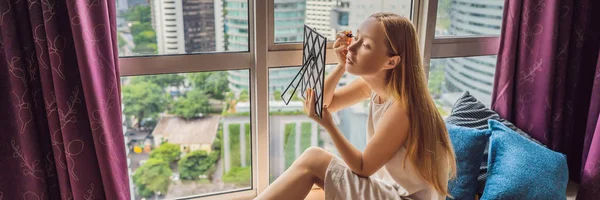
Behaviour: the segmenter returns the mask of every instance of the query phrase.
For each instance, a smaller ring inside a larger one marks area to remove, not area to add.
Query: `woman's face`
[[[361,23],[356,33],[352,44],[348,47],[347,58],[345,67],[348,72],[355,75],[363,76],[376,74],[381,71],[393,68],[398,60],[396,59],[392,59],[389,55],[389,51],[386,45],[386,39],[384,29],[382,23],[371,17]]]

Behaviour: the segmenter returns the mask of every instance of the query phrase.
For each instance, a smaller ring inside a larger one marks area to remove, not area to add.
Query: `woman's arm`
[[[352,171],[358,175],[363,177],[367,177],[375,173],[391,159],[404,144],[408,136],[409,126],[409,120],[405,110],[400,107],[399,104],[392,104],[382,117],[375,128],[375,133],[367,145],[364,152],[361,152],[349,142],[334,124],[327,125],[325,128],[330,135],[336,147],[342,158]]]
[[[377,171],[391,159],[398,151],[405,142],[408,136],[410,124],[407,112],[399,103],[393,103],[385,112],[379,121],[375,128],[375,133],[367,145],[364,152],[361,152],[347,140],[334,123],[328,107],[322,109],[321,117],[317,116],[315,112],[315,92],[311,89],[307,89],[307,101],[305,101],[304,108],[308,116],[325,128],[330,135],[341,157],[352,171],[360,176],[367,177],[371,175]]]
[[[325,128],[329,134],[342,158],[353,172],[362,177],[369,177],[386,164],[398,151],[402,146],[408,137],[409,121],[405,111],[397,104],[392,104],[388,110],[384,114],[375,128],[375,133],[367,145],[364,152],[361,152],[349,142],[335,125],[329,126]]]
[[[325,91],[325,95],[329,94],[333,97],[330,103],[324,103],[330,112],[335,112],[342,109],[355,104],[361,101],[370,97],[371,91],[369,87],[361,77],[359,77],[353,81],[349,84],[338,89],[332,92]]]

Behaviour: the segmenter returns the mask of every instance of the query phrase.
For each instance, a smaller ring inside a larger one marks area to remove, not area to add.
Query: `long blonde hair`
[[[422,179],[434,187],[439,194],[449,196],[446,179],[440,178],[444,176],[454,177],[456,173],[456,165],[454,151],[444,122],[428,90],[426,77],[419,48],[416,30],[409,19],[392,13],[376,13],[371,16],[383,24],[390,56],[399,55],[401,60],[386,76],[388,93],[399,103],[407,109],[410,122],[410,130],[406,143],[407,159],[414,168]],[[444,174],[439,170],[445,164],[449,165],[449,174]]]

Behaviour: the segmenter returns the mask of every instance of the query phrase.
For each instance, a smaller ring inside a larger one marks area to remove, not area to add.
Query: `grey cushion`
[[[467,90],[455,103],[451,112],[450,116],[445,119],[447,123],[470,128],[483,129],[488,129],[488,119],[493,119],[500,122],[520,135],[540,145],[545,146],[515,126],[510,122],[502,118],[495,112],[487,107],[468,92]],[[482,159],[478,179],[478,194],[482,195],[487,177],[487,163],[488,160],[489,142],[486,146]]]

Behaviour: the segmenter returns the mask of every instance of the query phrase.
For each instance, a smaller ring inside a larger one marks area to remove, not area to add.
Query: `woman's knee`
[[[300,159],[314,160],[318,160],[325,159],[329,157],[331,157],[330,153],[323,149],[324,148],[316,147],[309,147],[304,151],[300,157]]]
[[[321,148],[317,147],[311,147],[307,149],[306,149],[300,157],[299,159],[308,169],[310,171],[317,174],[322,176],[323,174],[326,170],[329,163],[333,157],[333,155],[327,151]]]

